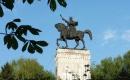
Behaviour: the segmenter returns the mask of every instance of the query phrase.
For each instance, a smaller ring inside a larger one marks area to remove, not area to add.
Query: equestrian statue
[[[75,40],[76,44],[77,45],[73,48],[76,49],[78,47],[79,43],[80,40],[83,44],[83,48],[81,49],[85,49],[85,42],[83,38],[84,38],[84,34],[87,33],[92,41],[92,32],[91,31],[87,29],[84,31],[76,30],[76,26],[78,26],[78,22],[73,20],[72,16],[71,18],[70,16],[69,20],[67,20],[60,15],[62,19],[67,25],[66,25],[63,23],[59,23],[55,24],[55,28],[59,31],[57,32],[60,32],[60,38],[57,39],[57,45],[59,48],[59,44],[58,41],[64,41],[66,45],[64,48],[68,48],[67,40]]]

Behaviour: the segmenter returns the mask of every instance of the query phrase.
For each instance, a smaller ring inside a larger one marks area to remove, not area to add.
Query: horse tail
[[[89,30],[85,30],[84,33],[87,33],[89,36],[92,41],[92,32]]]

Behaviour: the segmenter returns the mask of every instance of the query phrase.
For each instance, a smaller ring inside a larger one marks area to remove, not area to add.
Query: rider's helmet
[[[74,21],[72,17],[69,18],[70,22],[74,23],[71,25],[76,26],[78,25],[78,22]]]

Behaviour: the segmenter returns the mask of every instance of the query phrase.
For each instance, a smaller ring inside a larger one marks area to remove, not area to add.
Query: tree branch
[[[1,34],[6,35],[6,33],[0,33]]]

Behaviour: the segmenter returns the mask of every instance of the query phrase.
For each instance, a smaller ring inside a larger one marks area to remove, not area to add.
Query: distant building
[[[57,80],[89,80],[91,79],[90,68],[90,52],[87,50],[83,50],[67,49],[57,49],[56,56],[56,70]]]

